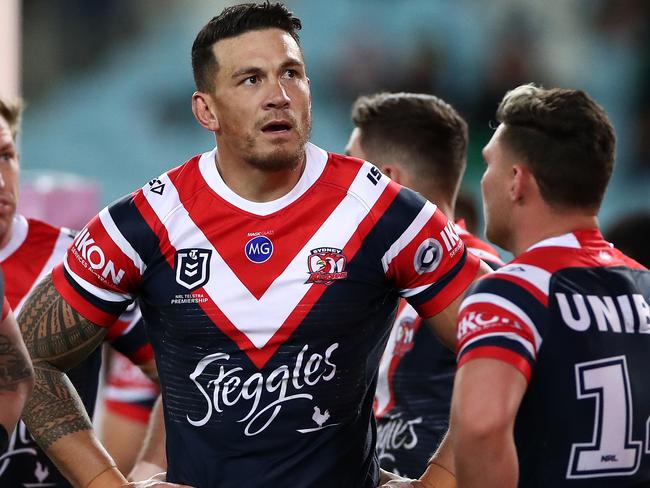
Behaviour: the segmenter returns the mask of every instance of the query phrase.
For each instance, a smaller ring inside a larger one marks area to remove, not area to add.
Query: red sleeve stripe
[[[62,265],[58,265],[52,272],[52,277],[53,285],[64,299],[71,307],[85,318],[95,324],[102,327],[107,327],[113,324],[119,315],[112,315],[98,308],[91,304],[72,287],[65,276]]]
[[[464,265],[462,267],[446,286],[429,301],[419,305],[414,305],[419,315],[424,318],[429,318],[434,316],[443,310],[464,292],[475,279],[480,264],[480,260],[472,254],[467,253]]]
[[[410,225],[394,243],[390,247],[385,253],[381,261],[386,274],[393,259],[398,256],[400,252],[410,244],[413,240],[422,230],[435,214],[437,206],[427,201],[419,213]]]
[[[488,358],[500,360],[509,364],[514,367],[522,373],[529,383],[532,375],[532,368],[530,364],[525,358],[514,352],[504,348],[496,346],[480,346],[462,355],[458,364],[458,368],[462,367],[466,363],[474,359],[484,359]]]
[[[150,343],[147,343],[142,346],[133,352],[128,354],[128,358],[136,365],[142,365],[152,360],[154,356],[152,347]]]
[[[462,302],[460,314],[464,314],[469,307],[476,304],[487,305],[494,305],[504,309],[519,320],[523,325],[528,327],[534,338],[536,351],[541,347],[542,338],[535,324],[528,314],[515,304],[501,296],[491,293],[476,293],[470,295]]]
[[[148,422],[151,412],[151,408],[137,404],[129,403],[113,400],[106,400],[105,405],[107,410],[113,413],[144,424]]]
[[[70,277],[84,290],[101,300],[108,302],[120,303],[133,300],[131,296],[127,294],[107,290],[96,286],[81,277],[72,270],[68,262],[68,254],[64,258],[62,263]]]

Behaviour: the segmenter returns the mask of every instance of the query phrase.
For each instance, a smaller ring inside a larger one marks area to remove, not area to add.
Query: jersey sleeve
[[[530,381],[544,334],[548,314],[547,303],[539,291],[533,292],[521,283],[510,280],[508,276],[497,271],[484,277],[472,286],[460,307],[457,332],[458,336],[457,355],[459,368],[469,361],[479,358],[490,358],[504,361],[516,368]]]
[[[144,265],[141,258],[123,234],[123,229],[129,228],[129,223],[122,218],[129,213],[122,211],[121,207],[133,205],[132,198],[125,198],[102,210],[75,238],[69,247],[61,264],[57,265],[51,274],[54,286],[68,303],[85,318],[100,326],[111,326],[133,301],[144,270]],[[123,217],[118,219],[113,216]]]
[[[125,356],[133,363],[137,365],[145,364],[153,358],[153,351],[145,329],[145,324],[136,301],[127,308],[127,309],[109,329],[107,337],[107,340],[113,348]]]
[[[401,296],[405,298],[417,311],[422,318],[432,317],[443,310],[464,291],[475,278],[480,262],[477,257],[469,253],[456,231],[455,226],[434,204],[424,201],[425,203],[407,228],[390,247],[381,261],[387,276],[397,287]]]

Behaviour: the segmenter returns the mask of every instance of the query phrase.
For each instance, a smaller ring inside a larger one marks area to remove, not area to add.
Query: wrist
[[[127,477],[129,481],[140,481],[148,479],[154,476],[165,472],[167,469],[155,463],[143,460],[139,460],[135,465]]]
[[[86,488],[115,488],[124,486],[129,483],[116,466],[110,466],[105,469],[95,476],[86,486]]]
[[[456,488],[456,479],[454,473],[442,465],[434,461],[430,461],[423,475],[420,477],[420,481],[424,484],[426,488]]]

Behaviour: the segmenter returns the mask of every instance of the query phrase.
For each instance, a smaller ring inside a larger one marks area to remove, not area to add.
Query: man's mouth
[[[261,128],[262,132],[267,133],[284,133],[289,131],[294,128],[291,122],[283,120],[275,120],[265,123]]]

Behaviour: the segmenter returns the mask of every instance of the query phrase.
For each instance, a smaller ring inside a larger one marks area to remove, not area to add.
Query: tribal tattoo
[[[32,370],[28,359],[22,351],[16,347],[12,339],[9,337],[0,333],[0,392],[5,391],[16,391],[20,383],[32,375]]]
[[[23,414],[23,418],[30,432],[40,446],[45,449],[60,438],[78,431],[91,430],[92,426],[81,401],[72,385],[64,372],[78,364],[101,344],[107,332],[105,328],[99,327],[81,316],[67,304],[54,287],[49,275],[34,290],[23,307],[18,320],[24,340],[34,365],[36,383],[31,397]]]

